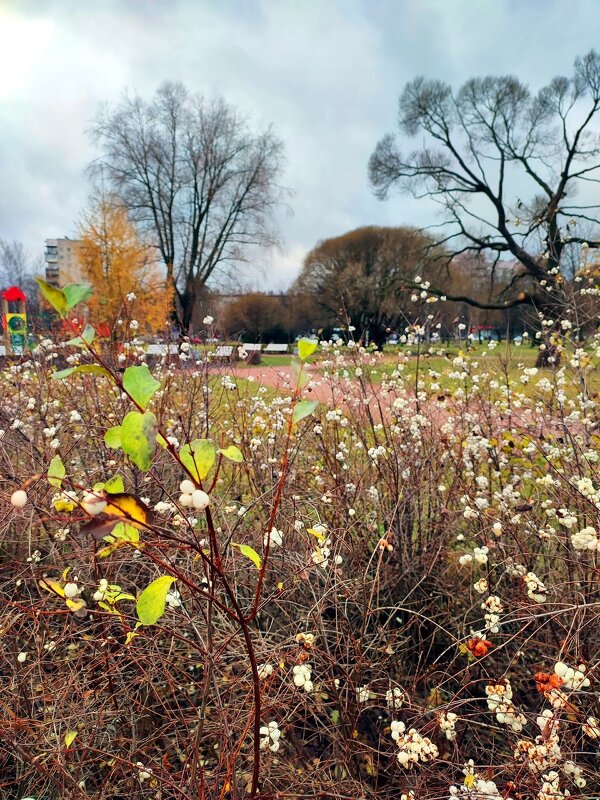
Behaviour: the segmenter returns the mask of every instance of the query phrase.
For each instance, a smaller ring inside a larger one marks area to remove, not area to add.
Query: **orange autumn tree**
[[[141,241],[124,208],[118,205],[111,196],[102,196],[94,202],[80,226],[80,244],[78,254],[81,272],[80,279],[92,285],[95,293],[87,302],[89,323],[99,325],[108,325],[113,331],[118,320],[127,313],[131,319],[137,319],[140,333],[153,333],[166,328],[172,304],[171,292],[165,285],[165,280],[152,256],[152,249]]]

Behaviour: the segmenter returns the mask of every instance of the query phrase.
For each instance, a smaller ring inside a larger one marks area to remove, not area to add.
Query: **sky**
[[[380,136],[395,129],[398,97],[405,83],[418,75],[445,80],[456,87],[472,76],[514,74],[535,89],[557,74],[570,74],[574,59],[598,44],[600,0],[419,0],[0,0],[0,238],[22,241],[33,256],[41,256],[45,239],[75,234],[91,189],[85,168],[97,154],[87,134],[90,121],[103,102],[116,103],[125,88],[148,98],[164,80],[178,80],[209,97],[220,95],[240,109],[258,128],[270,124],[285,143],[286,163],[282,183],[292,191],[289,207],[278,214],[282,248],[255,254],[256,270],[245,274],[242,282],[253,288],[284,290],[298,273],[304,256],[320,239],[335,236],[362,225],[426,225],[436,222],[435,209],[426,202],[398,195],[382,203],[372,195],[367,176],[367,161]]]

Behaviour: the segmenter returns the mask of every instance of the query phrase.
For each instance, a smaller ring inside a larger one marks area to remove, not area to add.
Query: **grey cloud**
[[[367,180],[367,160],[380,135],[394,129],[398,95],[404,83],[419,73],[458,83],[475,74],[514,72],[535,86],[570,68],[575,56],[594,46],[600,8],[595,0],[572,2],[567,13],[563,0],[368,0],[277,0],[221,2],[205,0],[111,0],[89,3],[72,0],[16,1],[2,4],[0,16],[30,27],[41,40],[34,56],[15,60],[19,88],[1,99],[0,111],[0,168],[4,189],[0,196],[0,237],[22,239],[30,250],[39,252],[45,237],[73,233],[88,192],[84,169],[95,153],[84,131],[102,101],[114,102],[125,87],[149,94],[165,79],[182,80],[191,90],[223,95],[261,125],[271,123],[286,143],[287,167],[283,182],[293,190],[293,215],[279,215],[285,252],[256,255],[263,268],[262,285],[285,286],[294,276],[304,253],[320,239],[362,224],[427,224],[435,221],[435,211],[429,204],[402,197],[381,204],[372,197]]]

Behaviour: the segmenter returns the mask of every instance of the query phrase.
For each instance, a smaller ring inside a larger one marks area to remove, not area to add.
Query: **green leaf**
[[[114,603],[120,602],[123,601],[135,601],[136,599],[134,596],[126,593],[121,593],[114,599]]]
[[[140,540],[139,529],[127,522],[120,522],[115,525],[110,534],[104,537],[104,541],[122,541],[131,542],[137,544]]]
[[[160,386],[160,382],[153,377],[147,365],[129,367],[124,371],[123,382],[123,386],[125,390],[129,395],[142,409],[146,408],[149,401]]]
[[[261,565],[261,559],[258,553],[251,547],[247,545],[232,542],[231,545],[234,548],[238,549],[240,553],[250,559],[257,569],[260,569]]]
[[[125,522],[120,522],[115,525],[110,534],[103,537],[103,540],[109,544],[96,552],[99,558],[106,558],[125,543],[129,543],[137,548],[143,547],[140,543],[140,534],[137,528]]]
[[[39,287],[41,293],[44,298],[61,317],[66,317],[68,310],[67,298],[62,290],[51,285],[41,278],[37,277],[35,279]]]
[[[104,441],[107,447],[114,449],[119,449],[121,446],[121,426],[114,426],[106,431],[104,437]]]
[[[87,345],[91,345],[94,340],[96,334],[94,328],[90,324],[86,324],[86,325],[81,335],[67,341],[65,344],[78,347],[83,348]]]
[[[298,355],[301,361],[305,361],[309,357],[315,352],[318,346],[318,342],[315,340],[303,338],[298,341]]]
[[[142,471],[148,471],[152,465],[152,455],[156,442],[156,417],[150,412],[141,413],[133,410],[126,415],[121,426],[121,446],[123,450]]]
[[[237,446],[232,445],[226,448],[218,450],[224,457],[236,463],[241,463],[244,459],[242,453]]]
[[[77,731],[73,730],[69,730],[65,735],[64,740],[66,748],[69,748],[77,736]]]
[[[110,533],[103,537],[103,541],[110,543],[119,543],[128,542],[137,545],[140,543],[140,534],[139,529],[126,522],[118,522],[113,528]]]
[[[335,725],[339,724],[340,720],[340,711],[337,709],[333,709],[331,712],[330,717],[333,724]]]
[[[67,311],[69,311],[81,302],[87,299],[92,295],[93,291],[92,287],[90,285],[82,284],[71,284],[64,287],[63,292],[66,302]]]
[[[164,615],[166,604],[166,597],[171,586],[175,582],[175,578],[171,576],[161,576],[153,581],[143,590],[138,599],[136,605],[136,611],[140,622],[144,625],[153,625]]]
[[[49,484],[59,489],[66,474],[66,471],[63,463],[59,455],[55,455],[52,460],[49,466],[47,475]]]
[[[300,390],[304,388],[309,381],[310,377],[308,373],[302,369],[302,363],[299,359],[294,357],[291,362],[292,368],[296,377],[296,385]]]
[[[57,380],[61,380],[66,378],[73,374],[86,374],[109,375],[108,371],[102,366],[95,364],[84,364],[58,371],[52,374],[52,379]]]
[[[125,489],[123,480],[120,475],[115,475],[108,480],[103,486],[104,490],[110,494],[119,494],[124,493]]]
[[[208,474],[216,459],[216,453],[214,445],[208,439],[197,439],[183,446],[180,451],[180,457],[182,462],[196,480],[203,480]]]
[[[314,400],[302,400],[294,407],[293,414],[293,424],[297,423],[314,412],[318,406],[318,401]]]

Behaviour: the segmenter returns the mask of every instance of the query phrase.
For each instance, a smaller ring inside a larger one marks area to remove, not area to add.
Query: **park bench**
[[[265,346],[264,351],[266,353],[288,353],[288,344],[282,344],[270,343]]]
[[[209,357],[216,359],[228,359],[232,358],[233,354],[234,347],[230,345],[220,345],[213,352],[209,353]]]
[[[177,344],[149,344],[146,349],[146,354],[152,356],[174,355],[178,354],[179,349]]]
[[[238,348],[240,356],[246,365],[255,365],[261,363],[261,353],[263,345],[260,343],[244,343]]]

